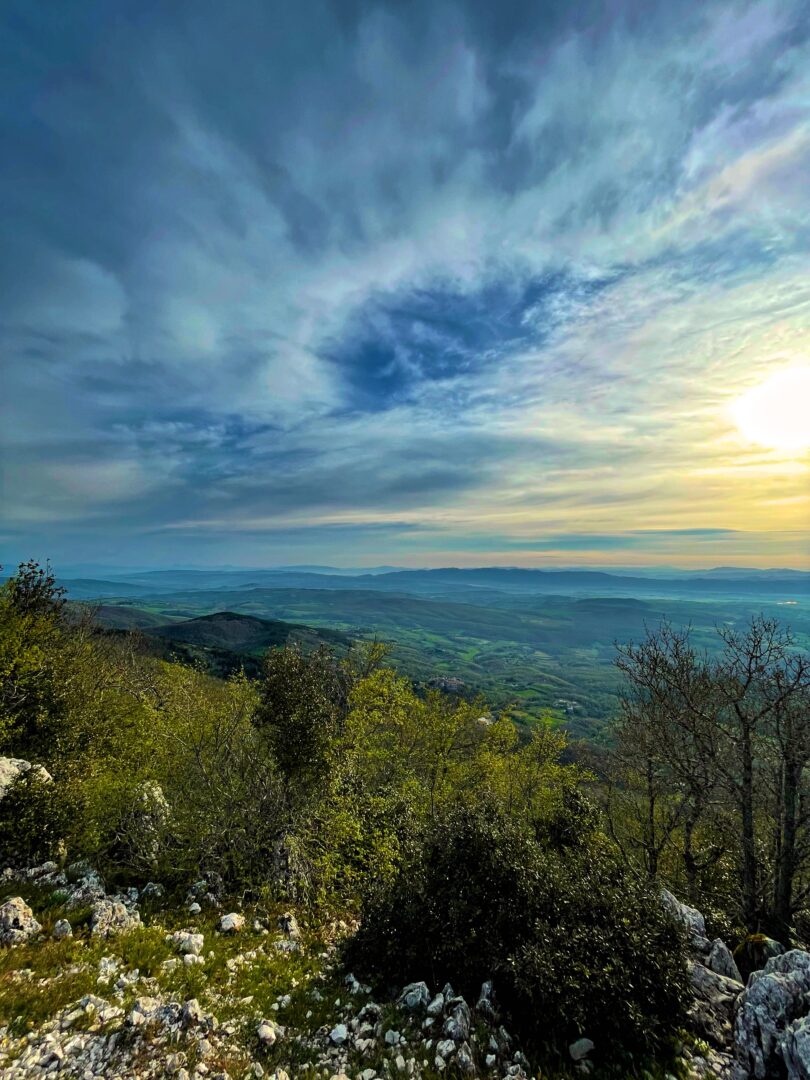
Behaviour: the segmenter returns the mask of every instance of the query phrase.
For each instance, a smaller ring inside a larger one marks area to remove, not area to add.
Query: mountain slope
[[[325,629],[317,630],[309,626],[277,620],[266,619],[230,611],[222,611],[186,620],[152,627],[147,631],[150,636],[160,637],[169,641],[205,647],[220,648],[242,653],[253,653],[292,642],[311,647],[323,644],[339,648],[347,648],[352,640],[340,631]]]

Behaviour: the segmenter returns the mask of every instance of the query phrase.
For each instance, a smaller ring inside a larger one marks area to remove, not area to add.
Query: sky
[[[810,439],[780,446],[781,412],[769,414],[773,446],[739,425],[739,401],[769,379],[810,367],[810,8],[800,2],[532,2],[192,0],[5,0],[0,15],[0,562],[28,558],[139,566],[305,563],[426,565],[730,565],[810,567]],[[782,403],[810,416],[807,378]]]

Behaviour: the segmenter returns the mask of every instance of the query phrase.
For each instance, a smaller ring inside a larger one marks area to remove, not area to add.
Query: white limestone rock
[[[40,932],[42,928],[40,923],[34,918],[32,910],[21,897],[13,897],[0,906],[0,940],[3,944],[16,945],[25,943]]]

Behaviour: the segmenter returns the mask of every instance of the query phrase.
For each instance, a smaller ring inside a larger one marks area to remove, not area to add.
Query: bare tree
[[[640,801],[648,820],[645,830],[649,873],[657,845],[656,865],[666,847],[679,837],[688,893],[694,898],[700,874],[722,857],[724,847],[716,845],[699,853],[695,848],[695,831],[719,799],[717,698],[710,661],[692,647],[690,630],[677,631],[666,622],[654,633],[649,632],[641,644],[618,647],[617,665],[628,681],[617,726],[617,758],[627,765],[636,761],[637,776],[641,779]]]
[[[723,844],[699,850],[694,840],[699,823],[726,803],[736,816],[742,919],[752,931],[764,925],[788,936],[793,915],[810,894],[807,872],[810,861],[810,793],[807,788],[810,753],[810,662],[776,621],[757,615],[743,631],[726,627],[719,629],[719,651],[713,656],[694,650],[689,629],[677,631],[665,623],[640,644],[620,647],[617,663],[626,676],[628,688],[617,727],[617,759],[636,760],[638,775],[647,780],[639,789],[648,818],[647,831],[641,833],[649,870],[657,870],[658,846],[680,836],[687,886],[694,895],[700,873],[722,857]],[[771,843],[763,841],[770,829]]]
[[[807,703],[810,692],[810,661],[796,649],[791,635],[774,620],[761,616],[753,618],[743,633],[726,627],[719,631],[725,647],[717,666],[717,682],[722,703],[720,718],[722,733],[731,751],[723,760],[723,777],[738,806],[741,834],[741,879],[744,921],[752,929],[765,922],[786,936],[796,907],[793,894],[799,863],[798,833],[807,829],[810,818],[799,805],[799,793],[810,756]],[[771,874],[774,885],[769,897],[765,879],[768,868],[760,864],[757,813],[776,822]],[[777,779],[770,808],[767,797],[769,763]]]

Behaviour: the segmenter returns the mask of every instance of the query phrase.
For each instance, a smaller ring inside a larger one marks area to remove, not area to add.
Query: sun
[[[749,442],[780,451],[800,452],[810,449],[810,366],[795,366],[780,371],[740,396],[731,407],[732,414],[741,433]]]

